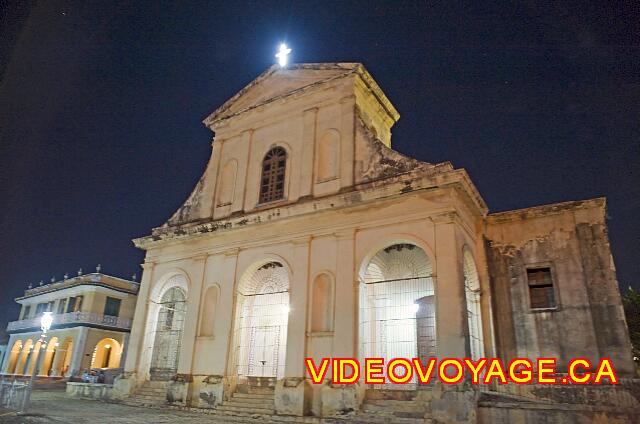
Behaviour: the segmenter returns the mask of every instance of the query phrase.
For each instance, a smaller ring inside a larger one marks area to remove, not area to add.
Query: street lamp
[[[42,332],[38,341],[40,342],[40,346],[36,356],[30,381],[22,404],[21,413],[24,413],[29,406],[30,402],[31,393],[33,389],[34,382],[39,370],[39,365],[42,360],[42,351],[46,352],[46,342],[47,332],[51,327],[53,320],[52,312],[48,311],[45,311],[40,319],[40,324]],[[35,348],[32,352],[32,358],[36,353]]]

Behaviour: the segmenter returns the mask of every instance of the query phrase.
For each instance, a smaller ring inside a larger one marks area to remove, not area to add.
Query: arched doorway
[[[384,248],[375,254],[368,263],[361,268],[360,279],[360,306],[359,310],[360,338],[360,353],[361,359],[368,357],[384,358],[386,363],[394,358],[419,358],[424,361],[437,355],[435,308],[435,295],[431,263],[424,250],[414,244],[400,243]],[[409,384],[393,387],[407,389],[415,388],[415,377]],[[374,388],[385,388],[382,384]]]
[[[465,283],[465,294],[467,310],[469,336],[470,354],[472,359],[476,360],[484,356],[484,346],[482,326],[480,296],[480,290],[479,279],[474,259],[469,251],[465,250],[463,257],[463,271]]]
[[[53,363],[54,357],[59,344],[57,337],[53,337],[47,342],[45,351],[44,352],[44,357],[42,367],[39,371],[39,374],[43,376],[47,376],[51,374]]]
[[[98,342],[94,348],[91,363],[91,368],[119,368],[121,357],[121,347],[119,342],[111,338],[104,338]]]
[[[152,380],[169,380],[177,373],[178,363],[186,312],[186,293],[181,287],[173,286],[165,291],[157,305],[158,306],[157,319],[154,326],[155,330],[152,355],[149,374]]]
[[[35,367],[39,359],[39,357],[42,353],[42,343],[39,339],[35,344],[29,356],[26,375],[32,375],[34,371],[34,367]]]
[[[54,359],[54,371],[55,375],[66,376],[69,371],[71,363],[73,352],[73,339],[70,337],[66,337],[63,341],[56,349],[56,355]]]
[[[280,378],[284,376],[287,330],[289,311],[289,273],[282,263],[274,261],[263,264],[254,270],[247,271],[241,280],[238,286],[235,327],[235,353],[237,374],[241,382],[248,377],[275,377]]]
[[[27,368],[29,357],[31,356],[31,352],[33,348],[33,341],[29,338],[24,344],[19,359],[16,369],[15,374],[22,375],[26,375],[27,371],[26,366]]]
[[[22,340],[17,340],[13,345],[11,350],[10,355],[5,372],[7,374],[16,374],[16,366],[20,357],[20,354],[22,350]]]

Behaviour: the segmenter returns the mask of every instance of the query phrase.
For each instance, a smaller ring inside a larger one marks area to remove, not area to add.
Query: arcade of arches
[[[14,375],[31,376],[37,363],[39,376],[60,377],[70,377],[90,368],[120,368],[123,364],[122,358],[124,353],[123,346],[125,339],[123,334],[106,330],[88,329],[80,329],[66,330],[51,330],[44,345],[38,339],[39,334],[29,333],[12,335],[11,346],[10,350],[5,357],[2,367],[2,373],[6,375]]]
[[[202,288],[192,284],[204,272],[172,271],[167,278],[159,267],[157,281],[149,283],[146,316],[137,316],[134,329],[144,334],[144,344],[137,346],[134,340],[130,349],[142,348],[140,357],[128,355],[126,369],[141,385],[146,380],[175,380],[176,376],[190,375],[190,390],[201,390],[212,385],[208,376],[220,376],[222,383],[232,392],[247,384],[259,384],[274,388],[283,378],[302,377],[304,348],[311,357],[333,356],[374,357],[418,357],[425,359],[439,354],[438,321],[438,295],[456,291],[437,288],[434,260],[421,246],[410,241],[390,242],[376,250],[362,245],[355,288],[350,297],[344,290],[345,278],[340,272],[318,265],[319,271],[306,283],[296,279],[296,255],[308,255],[310,243],[295,244],[281,254],[247,254],[245,258],[235,252],[211,260],[211,264],[203,263],[205,276],[216,266],[235,272],[229,276],[213,273],[215,280],[203,279]],[[460,325],[474,338],[466,344],[462,330],[458,335],[460,356],[468,356],[467,349],[481,350],[483,322],[479,281],[472,254],[459,248],[458,272],[460,293],[470,298],[460,298],[458,308],[461,315]],[[336,249],[326,260],[341,261]],[[351,333],[345,323],[350,321],[357,331]],[[413,382],[402,389],[414,390],[417,385]],[[229,285],[224,282],[235,280],[237,284]],[[345,302],[355,306],[348,309]]]

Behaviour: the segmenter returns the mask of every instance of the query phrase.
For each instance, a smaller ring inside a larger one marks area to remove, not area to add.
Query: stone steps
[[[132,395],[125,399],[123,403],[134,406],[162,406],[166,405],[166,394],[167,382],[161,381],[146,381],[143,386],[136,389]]]
[[[408,418],[392,416],[384,416],[377,414],[366,414],[360,413],[355,416],[342,418],[327,418],[322,420],[322,424],[341,424],[345,423],[356,424],[431,424],[432,420],[428,418]]]
[[[239,413],[249,415],[259,414],[260,415],[271,415],[275,414],[275,409],[271,408],[256,407],[252,405],[235,404],[231,404],[227,402],[217,407],[217,411]]]
[[[354,418],[357,422],[378,424],[379,423],[403,423],[407,424],[428,423],[432,421],[428,418],[425,418],[428,406],[411,398],[402,399],[376,398],[367,398],[364,401],[359,412]]]
[[[249,392],[251,393],[239,392],[233,393],[232,398],[217,407],[217,410],[224,413],[236,413],[246,415],[275,415],[274,391],[263,387],[258,393]]]

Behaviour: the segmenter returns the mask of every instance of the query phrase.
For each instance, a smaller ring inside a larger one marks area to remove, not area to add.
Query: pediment
[[[276,99],[284,97],[295,92],[345,76],[357,71],[362,65],[355,63],[321,63],[317,64],[294,64],[286,68],[281,68],[275,65],[270,68],[254,80],[216,110],[203,121],[207,127],[225,119]]]

